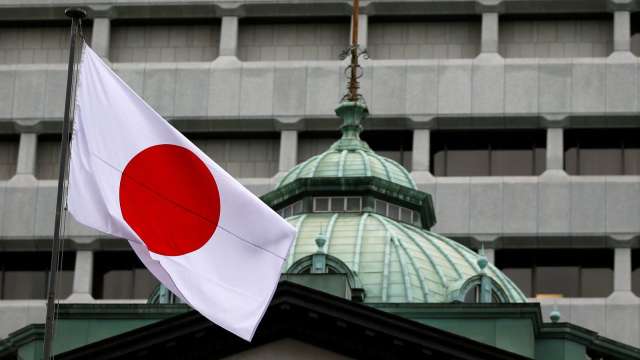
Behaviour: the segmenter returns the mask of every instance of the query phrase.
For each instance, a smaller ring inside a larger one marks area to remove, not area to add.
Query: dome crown
[[[342,137],[337,141],[326,151],[299,164],[289,171],[281,180],[277,187],[281,187],[301,178],[358,177],[376,177],[412,189],[416,189],[416,185],[408,171],[401,165],[390,159],[378,155],[359,137],[362,130],[361,122],[368,114],[367,107],[361,102],[343,101],[336,110],[336,114],[344,120],[341,127]]]

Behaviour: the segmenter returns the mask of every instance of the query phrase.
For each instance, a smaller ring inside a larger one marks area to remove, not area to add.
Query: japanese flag
[[[158,114],[124,83],[88,46],[84,45],[79,74],[71,150],[68,196],[68,209],[78,222],[114,236],[128,239],[132,248],[149,270],[171,291],[207,318],[246,340],[251,339],[274,293],[282,266],[295,235],[295,229],[240,184]]]

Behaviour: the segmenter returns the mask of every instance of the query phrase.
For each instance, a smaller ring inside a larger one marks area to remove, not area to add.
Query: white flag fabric
[[[131,247],[145,265],[167,288],[207,318],[246,340],[250,341],[275,291],[283,264],[295,236],[295,229],[240,184],[151,108],[108,67],[90,47],[84,45],[80,67],[72,138],[68,195],[68,209],[78,222],[103,232],[129,240]]]

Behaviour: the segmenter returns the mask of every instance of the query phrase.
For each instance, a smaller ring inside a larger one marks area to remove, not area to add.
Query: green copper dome
[[[482,261],[484,257],[453,241],[435,233],[370,212],[356,213],[309,213],[294,216],[286,219],[299,231],[285,267],[290,270],[296,263],[317,251],[316,239],[321,232],[327,240],[323,247],[327,255],[340,259],[358,278],[365,292],[365,302],[373,303],[388,302],[416,302],[437,303],[463,301],[468,290],[479,284],[483,277],[492,283],[493,301],[506,302],[526,302],[526,298],[510,279],[492,265]]]
[[[328,150],[297,165],[282,178],[278,186],[283,186],[301,178],[336,177],[362,177],[371,176],[383,179],[406,187],[415,189],[416,185],[408,171],[400,164],[390,159],[378,155],[358,136],[362,129],[360,119],[367,116],[367,109],[365,104],[345,101],[336,109],[336,113],[345,121],[341,128],[343,137],[333,144]]]

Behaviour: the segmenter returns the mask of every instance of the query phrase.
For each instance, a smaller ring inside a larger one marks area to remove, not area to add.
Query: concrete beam
[[[482,13],[481,38],[481,53],[498,53],[499,45],[499,14],[494,12]]]
[[[101,56],[103,59],[107,60],[109,59],[110,43],[111,21],[109,18],[95,18],[93,22],[91,44],[91,46],[97,54]]]
[[[283,173],[288,171],[292,168],[297,164],[298,138],[298,132],[294,130],[282,130],[281,133],[280,147],[279,160],[279,172]]]
[[[37,134],[33,133],[22,133],[20,137],[18,155],[17,165],[16,170],[16,175],[29,175],[33,176],[35,173],[35,168],[37,152]]]
[[[614,30],[613,35],[614,51],[630,51],[631,32],[630,17],[630,11],[614,11]]]
[[[631,275],[632,271],[631,266],[631,249],[627,248],[616,248],[614,254],[614,292],[631,292]]]
[[[77,251],[75,265],[73,281],[72,293],[68,300],[71,300],[75,302],[91,302],[94,300],[92,296],[93,265],[93,251]]]
[[[547,131],[546,158],[546,170],[563,170],[564,151],[563,134],[563,129],[559,128],[548,128]]]
[[[239,21],[238,17],[234,16],[224,16],[221,23],[219,56],[237,56],[238,39],[239,27]]]

